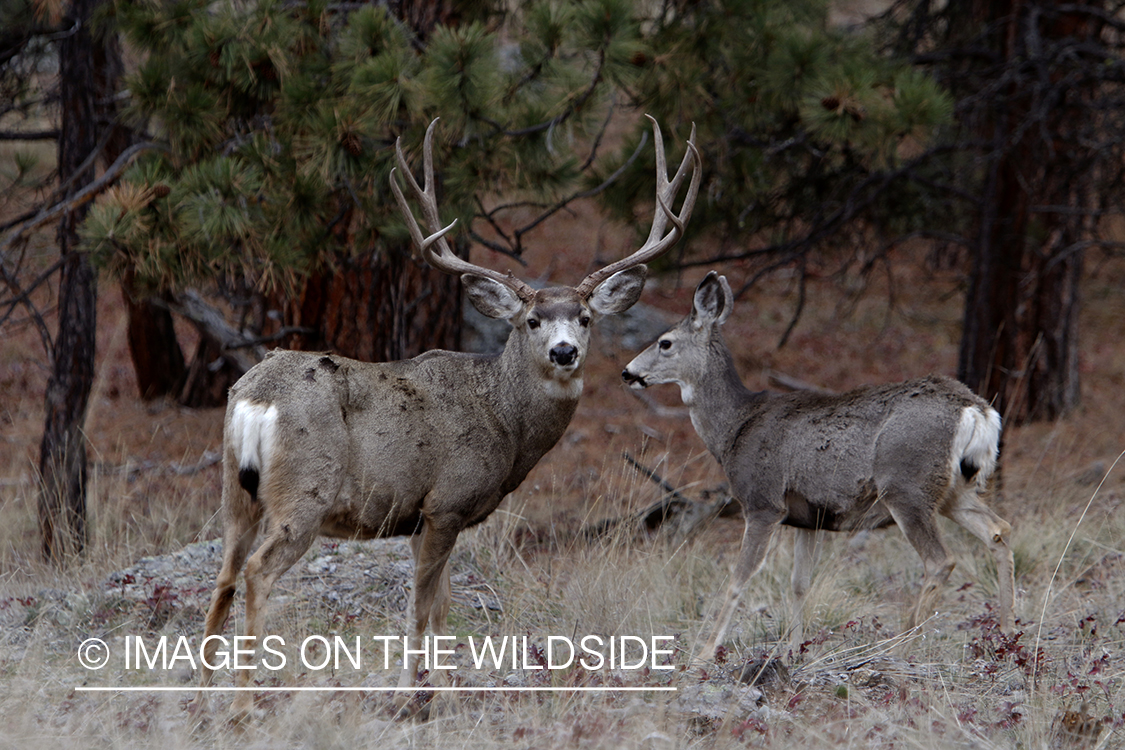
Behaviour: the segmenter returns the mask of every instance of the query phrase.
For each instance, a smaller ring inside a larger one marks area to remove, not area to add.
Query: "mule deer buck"
[[[791,580],[795,597],[793,644],[802,640],[801,611],[815,561],[816,532],[873,529],[897,523],[924,563],[923,588],[909,619],[909,628],[924,620],[954,566],[936,527],[938,513],[951,519],[989,546],[999,575],[1000,627],[1009,632],[1013,621],[1013,558],[1008,543],[1010,527],[979,499],[997,465],[1000,415],[959,381],[934,376],[893,384],[865,387],[834,396],[804,391],[784,394],[751,393],[742,383],[720,329],[732,311],[733,296],[726,279],[711,271],[696,288],[692,312],[629,363],[621,376],[634,389],[662,383],[677,383],[697,433],[721,465],[744,515],[744,533],[724,604],[700,658],[710,660],[721,643],[747,583],[761,567],[775,529],[781,524],[796,527],[795,561]]]
[[[224,556],[206,618],[205,638],[219,634],[228,616],[239,571],[246,562],[245,634],[259,644],[266,602],[277,579],[304,555],[319,534],[354,539],[411,535],[415,574],[408,638],[422,638],[428,621],[435,633],[443,634],[450,603],[448,559],[460,531],[486,519],[565,432],[578,402],[591,325],[596,316],[620,313],[634,304],[642,291],[649,261],[661,255],[681,237],[700,187],[701,160],[692,138],[677,172],[669,182],[660,130],[653,119],[657,170],[656,210],[649,238],[637,251],[588,275],[578,286],[537,290],[514,277],[457,258],[444,237],[456,223],[442,227],[436,202],[432,153],[433,121],[423,145],[424,188],[414,180],[398,143],[396,158],[432,233],[424,237],[392,171],[391,186],[421,257],[436,270],[460,276],[469,299],[485,315],[510,321],[513,330],[499,355],[476,355],[435,350],[406,361],[372,364],[324,354],[276,350],[231,387],[224,429],[222,511]],[[210,684],[217,640],[206,641],[201,685]],[[400,686],[411,687],[416,678],[416,654],[404,664]],[[252,692],[239,692],[231,710],[243,715],[253,706]],[[691,177],[679,215],[670,208],[691,166]],[[249,671],[237,670],[236,685],[247,686]],[[264,520],[264,540],[249,555]]]

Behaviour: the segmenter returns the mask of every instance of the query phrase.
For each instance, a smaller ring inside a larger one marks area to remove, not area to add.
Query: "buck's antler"
[[[473,274],[491,279],[510,287],[524,302],[534,297],[534,290],[527,284],[513,276],[510,272],[506,274],[471,263],[459,257],[453,252],[444,236],[456,225],[456,218],[450,225],[442,227],[437,206],[433,175],[432,136],[439,118],[435,118],[430,124],[425,135],[423,147],[423,172],[425,187],[420,187],[411,172],[401,148],[400,139],[396,140],[396,157],[398,165],[404,175],[421,207],[424,218],[432,234],[425,238],[394,176],[396,170],[392,169],[390,176],[391,186],[414,243],[425,261],[437,270],[454,275]],[[436,244],[437,252],[433,249]]]
[[[576,288],[581,296],[588,297],[600,283],[622,270],[648,262],[666,252],[683,234],[685,226],[690,217],[698,192],[701,179],[701,157],[695,144],[695,128],[693,124],[686,151],[678,170],[671,182],[668,181],[664,146],[658,122],[650,116],[646,115],[653,123],[656,154],[657,185],[656,196],[657,207],[648,239],[637,251],[588,275]],[[685,174],[689,160],[693,165],[691,180],[679,215],[674,214],[671,207]],[[674,227],[665,235],[664,230],[669,219]]]

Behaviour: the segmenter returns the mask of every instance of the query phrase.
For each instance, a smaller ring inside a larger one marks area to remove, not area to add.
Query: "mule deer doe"
[[[997,464],[1000,415],[959,381],[934,376],[893,384],[864,387],[837,396],[804,392],[781,394],[752,393],[742,384],[720,330],[734,303],[728,280],[711,271],[695,290],[692,312],[628,364],[621,377],[635,389],[662,383],[678,383],[695,430],[722,467],[744,516],[745,529],[726,597],[714,630],[699,658],[710,660],[721,643],[747,582],[761,567],[774,531],[780,524],[797,528],[792,584],[795,596],[793,644],[802,641],[801,608],[811,580],[817,530],[846,531],[880,528],[896,522],[924,562],[925,574],[921,593],[909,619],[909,628],[923,620],[954,567],[936,526],[937,513],[950,518],[989,546],[998,572],[1001,628],[1009,632],[1013,622],[1013,559],[1008,543],[1010,526],[981,502],[980,496]]]
[[[456,223],[441,227],[433,180],[432,142],[435,120],[427,131],[423,148],[425,188],[416,183],[397,144],[397,161],[433,234],[425,238],[391,171],[391,186],[422,258],[438,271],[460,275],[469,299],[485,315],[508,320],[513,327],[504,351],[497,355],[475,355],[434,350],[407,361],[370,364],[327,354],[275,351],[231,388],[224,429],[223,470],[223,561],[206,618],[201,686],[210,685],[217,639],[229,614],[238,573],[246,561],[245,635],[255,645],[262,636],[263,610],[275,581],[303,555],[319,534],[357,539],[409,535],[416,565],[409,637],[422,638],[428,621],[436,633],[443,634],[450,602],[449,575],[446,564],[459,532],[486,519],[566,431],[582,390],[582,374],[593,318],[625,311],[639,299],[647,271],[643,264],[662,254],[681,237],[700,187],[701,164],[693,134],[678,170],[669,183],[660,129],[653,119],[657,170],[656,211],[648,240],[631,255],[591,273],[577,286],[536,290],[512,276],[469,263],[455,255],[443,237]],[[417,655],[406,661],[399,686],[410,687],[416,680]],[[692,173],[679,216],[670,208],[691,164]],[[239,692],[231,710],[244,715],[253,705],[252,692]],[[263,518],[266,526],[262,543],[247,561]],[[246,687],[250,672],[237,670],[236,685]]]

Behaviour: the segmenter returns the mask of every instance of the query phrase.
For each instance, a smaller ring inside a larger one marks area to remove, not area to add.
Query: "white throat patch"
[[[560,380],[552,378],[545,381],[544,387],[549,397],[561,400],[577,400],[581,395],[583,390],[584,384],[582,377],[577,377],[564,380]]]

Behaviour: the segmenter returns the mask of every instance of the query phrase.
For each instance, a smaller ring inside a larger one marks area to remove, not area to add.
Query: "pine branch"
[[[499,123],[481,115],[475,115],[477,119],[493,128],[498,134],[510,137],[517,137],[535,134],[546,130],[550,130],[566,121],[585,104],[597,89],[602,80],[602,75],[605,62],[605,49],[600,49],[598,63],[591,81],[587,88],[573,100],[569,107],[551,119],[534,125],[514,130],[509,130]]]
[[[637,147],[629,159],[597,186],[588,190],[576,192],[554,204],[526,225],[517,229],[513,233],[514,241],[503,232],[499,232],[509,243],[510,249],[504,250],[495,243],[483,239],[473,233],[474,239],[497,251],[518,259],[523,251],[522,236],[535,228],[559,211],[567,207],[574,201],[595,196],[604,191],[620,178],[636,160],[647,143],[647,132],[642,132],[642,137]],[[483,218],[493,226],[497,226],[493,218],[499,211],[536,204],[525,202],[517,202],[500,205],[487,212],[478,214],[475,218]]]
[[[78,207],[92,200],[99,194],[114,183],[133,158],[143,151],[153,149],[167,150],[167,147],[157,143],[147,142],[133,145],[124,151],[110,166],[101,177],[88,184],[72,196],[40,211],[36,216],[24,222],[11,231],[0,245],[0,266],[5,262],[9,249],[27,233],[66,214]]]

